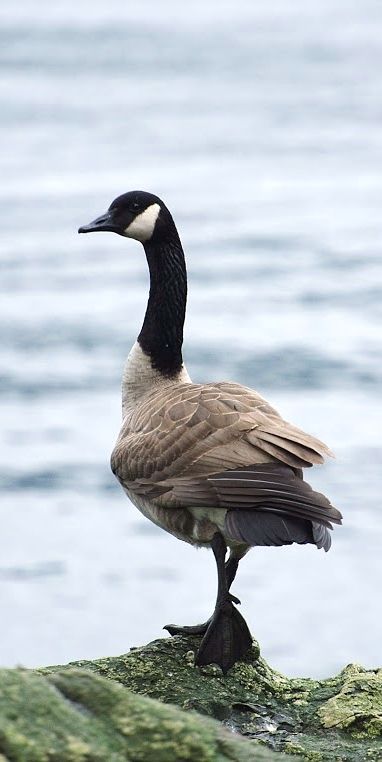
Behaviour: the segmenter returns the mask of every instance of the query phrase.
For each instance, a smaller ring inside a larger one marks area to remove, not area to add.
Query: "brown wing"
[[[324,456],[332,453],[323,443],[288,423],[255,392],[237,384],[220,383],[203,385],[191,384],[170,385],[144,397],[134,413],[124,424],[112,456],[112,469],[125,487],[163,506],[194,506],[230,508],[249,508],[284,513],[325,523],[340,521],[341,516],[321,494],[313,492],[308,485],[295,475],[297,469],[323,462]]]
[[[266,464],[233,471],[228,471],[212,476],[208,479],[218,496],[219,506],[230,508],[235,507],[244,509],[253,508],[259,511],[271,511],[277,514],[285,514],[299,518],[304,518],[331,526],[330,522],[341,523],[341,513],[331,505],[328,499],[322,494],[315,491],[288,466],[272,464]]]

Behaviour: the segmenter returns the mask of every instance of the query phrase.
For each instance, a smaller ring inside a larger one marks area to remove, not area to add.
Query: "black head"
[[[107,212],[90,223],[79,228],[78,233],[84,233],[102,231],[110,231],[126,237],[135,239],[144,244],[153,237],[161,234],[172,220],[170,213],[164,204],[156,195],[142,191],[131,191],[116,198],[110,206]]]

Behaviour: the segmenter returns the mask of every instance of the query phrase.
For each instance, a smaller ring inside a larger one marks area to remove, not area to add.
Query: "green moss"
[[[318,710],[318,715],[324,728],[335,728],[348,729],[352,735],[359,738],[374,737],[382,737],[382,670],[372,671],[367,671],[355,665],[351,665],[342,672],[342,682],[339,692],[327,700]]]
[[[33,671],[21,670],[0,670],[0,762],[121,762],[128,759],[137,762],[202,762],[236,760],[244,762],[281,759],[283,751],[310,761],[359,762],[366,760],[382,760],[382,670],[367,670],[351,664],[338,675],[326,680],[290,679],[271,669],[261,657],[256,642],[244,662],[236,664],[225,676],[216,665],[195,669],[193,655],[199,642],[195,639],[177,637],[156,641],[122,656]]]
[[[322,753],[317,751],[306,751],[303,745],[289,741],[285,744],[287,753],[292,755],[303,756],[306,760],[310,760],[310,762],[320,762],[323,758]]]
[[[284,751],[311,760],[345,760],[357,762],[364,759],[382,760],[381,719],[381,671],[368,671],[353,665],[347,666],[338,676],[325,680],[294,678],[290,679],[275,671],[260,657],[257,642],[244,661],[235,665],[225,677],[217,667],[194,668],[193,655],[198,645],[198,639],[179,637],[156,641],[122,656],[77,663],[77,665],[117,681],[134,692],[143,695],[215,718],[249,738],[256,739],[277,751]],[[61,668],[44,669],[45,675]]]
[[[274,755],[254,742],[234,736],[213,720],[199,717],[196,713],[186,712],[142,696],[135,695],[118,684],[88,671],[76,669],[56,671],[46,677],[23,670],[0,670],[0,761],[5,762],[120,762],[127,759],[136,762],[206,762],[236,760],[240,762],[260,762],[274,759]]]

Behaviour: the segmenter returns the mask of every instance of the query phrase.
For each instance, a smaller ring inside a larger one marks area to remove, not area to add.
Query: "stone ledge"
[[[280,757],[257,743],[234,735],[214,720],[132,693],[120,684],[84,669],[73,668],[55,671],[44,676],[22,669],[0,670],[0,762],[124,762],[129,759],[133,762],[214,762],[271,762]]]
[[[159,640],[120,656],[32,670],[0,670],[0,762],[92,762],[132,760],[151,762],[230,760],[259,761],[288,759],[296,755],[306,759],[357,762],[364,760],[382,760],[382,670],[368,670],[350,664],[335,677],[324,680],[304,678],[288,678],[275,671],[260,657],[256,642],[244,662],[236,664],[225,677],[216,665],[199,668],[193,666],[194,653],[198,644],[197,639],[178,637]]]
[[[141,648],[133,649],[126,655],[87,662],[77,662],[76,665],[119,682],[134,692],[214,718],[248,738],[259,740],[275,751],[282,751],[311,760],[337,760],[355,762],[362,760],[382,760],[382,669],[368,670],[356,665],[348,665],[336,677],[320,680],[305,678],[288,678],[274,670],[261,658],[258,644],[254,641],[252,649],[245,661],[238,663],[224,676],[217,665],[199,668],[193,666],[194,653],[198,645],[198,639],[178,636],[155,641]],[[45,673],[57,668],[48,668]]]

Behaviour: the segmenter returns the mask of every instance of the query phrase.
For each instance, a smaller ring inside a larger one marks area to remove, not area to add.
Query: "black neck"
[[[138,337],[138,341],[143,351],[150,356],[152,366],[166,376],[170,378],[176,376],[182,367],[182,345],[187,293],[187,276],[183,249],[175,225],[171,218],[171,223],[166,226],[166,232],[159,236],[154,233],[153,237],[144,246],[150,273],[150,290],[147,308],[142,328]]]

